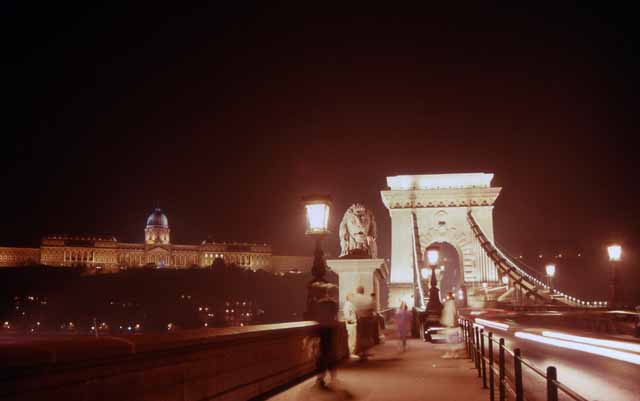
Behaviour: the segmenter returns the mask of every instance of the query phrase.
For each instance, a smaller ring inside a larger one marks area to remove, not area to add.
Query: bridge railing
[[[8,342],[0,343],[0,400],[51,400],[108,399],[124,401],[172,399],[187,401],[197,401],[207,399],[250,399],[313,373],[318,366],[322,329],[315,320],[267,325],[189,330],[174,334],[145,334],[116,337],[76,336],[72,342],[67,338],[53,338],[21,345]],[[334,362],[348,357],[347,334],[344,323],[338,323],[331,346],[334,351],[330,357]]]
[[[546,384],[546,401],[559,401],[559,394],[564,394],[563,399],[568,399],[576,401],[588,401],[587,399],[557,379],[557,369],[553,366],[548,366],[545,372],[523,357],[520,348],[512,350],[506,347],[504,338],[496,339],[492,332],[486,332],[468,319],[460,319],[460,325],[463,335],[466,350],[470,359],[474,362],[478,377],[482,379],[482,387],[489,390],[489,401],[495,401],[497,396],[500,401],[510,400],[521,401],[528,399],[541,399],[540,395],[534,397],[533,385],[535,381]],[[506,358],[510,358],[509,363]]]

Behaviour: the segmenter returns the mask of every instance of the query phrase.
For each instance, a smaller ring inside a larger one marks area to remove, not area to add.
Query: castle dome
[[[146,227],[160,227],[167,228],[169,227],[167,218],[160,208],[156,208],[149,216],[147,220]]]

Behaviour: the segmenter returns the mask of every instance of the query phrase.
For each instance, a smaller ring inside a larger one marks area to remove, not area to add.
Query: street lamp
[[[439,291],[437,287],[436,267],[440,257],[440,248],[437,244],[432,244],[426,248],[426,257],[428,266],[431,270],[430,279],[429,300],[427,306],[427,313],[439,313],[442,309],[442,305],[440,300]]]
[[[311,270],[313,277],[308,286],[307,311],[307,318],[312,319],[316,318],[321,311],[318,310],[318,303],[329,296],[331,289],[334,285],[326,282],[324,276],[327,270],[326,264],[321,246],[321,242],[324,237],[330,233],[328,227],[330,208],[331,210],[331,198],[326,195],[312,195],[303,198],[302,201],[305,207],[306,215],[306,235],[310,236],[315,238],[315,247],[313,264]]]
[[[618,279],[618,268],[617,264],[621,261],[622,250],[621,246],[617,244],[613,244],[609,246],[608,245],[607,250],[612,271],[611,275],[609,305],[610,307],[614,308],[618,306],[620,302],[619,286]]]
[[[303,202],[305,207],[307,227],[305,234],[315,238],[315,247],[313,267],[312,266],[313,281],[324,281],[324,275],[326,272],[326,265],[321,247],[321,240],[330,233],[328,227],[329,216],[331,205],[331,200],[329,196],[323,195],[313,195],[303,198]]]
[[[546,270],[547,279],[550,292],[551,291],[552,293],[552,280],[554,276],[555,272],[555,265],[553,264],[547,264],[545,268]]]

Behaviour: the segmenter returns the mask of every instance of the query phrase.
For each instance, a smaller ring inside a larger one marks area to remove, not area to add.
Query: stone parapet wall
[[[166,334],[111,337],[69,336],[28,341],[24,345],[0,344],[0,400],[7,400],[167,400],[244,400],[266,392],[314,371],[319,351],[319,325],[315,322],[301,322],[216,329],[205,329]],[[339,324],[336,338],[337,358],[346,357],[346,328]]]

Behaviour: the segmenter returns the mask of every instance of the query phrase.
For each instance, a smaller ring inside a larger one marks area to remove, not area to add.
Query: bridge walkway
[[[259,398],[259,400],[282,401],[312,401],[361,400],[365,401],[400,400],[413,401],[429,399],[444,401],[479,401],[488,399],[488,392],[484,390],[470,359],[446,359],[441,357],[450,349],[448,344],[434,344],[415,339],[408,340],[408,350],[402,353],[399,339],[389,339],[383,343],[373,348],[369,360],[365,361],[350,359],[340,365],[337,372],[337,382],[325,389],[318,385],[314,376],[275,395]]]

